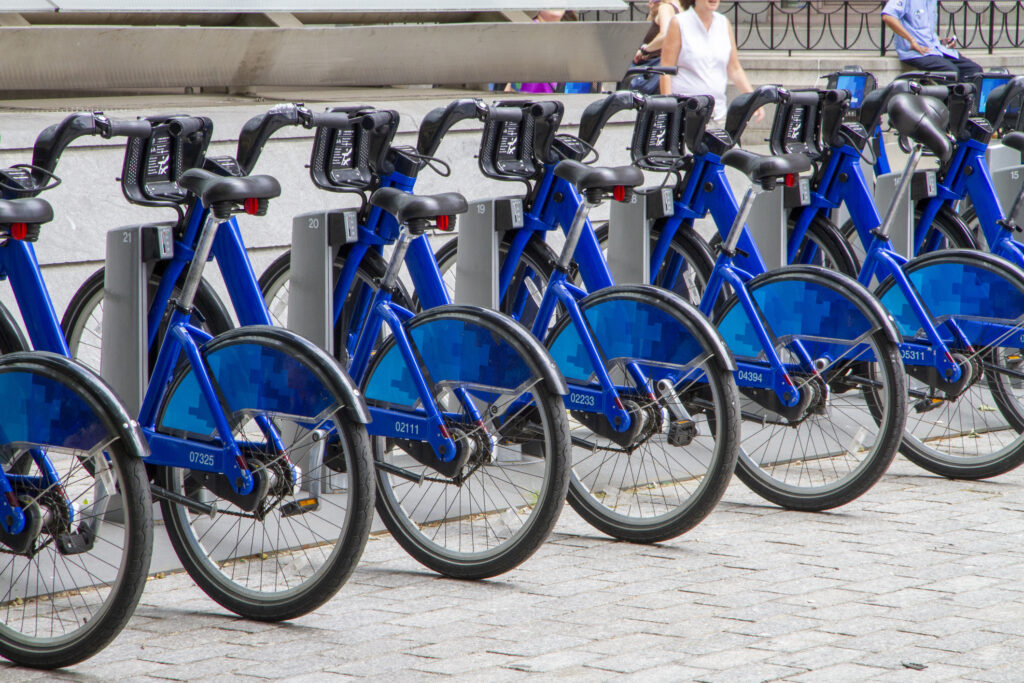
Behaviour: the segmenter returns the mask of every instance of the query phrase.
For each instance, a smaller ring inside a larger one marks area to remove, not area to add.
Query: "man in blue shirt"
[[[953,48],[955,37],[940,40],[937,33],[937,0],[887,0],[882,12],[882,22],[897,35],[895,44],[900,61],[918,71],[953,71],[958,73],[961,81],[983,70],[975,61],[963,57]]]

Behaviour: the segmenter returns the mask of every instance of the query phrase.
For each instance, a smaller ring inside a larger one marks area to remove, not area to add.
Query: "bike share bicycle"
[[[69,360],[61,339],[55,340],[57,353],[25,351],[27,344],[9,312],[0,304],[0,392],[6,404],[0,418],[0,579],[0,655],[22,665],[43,668],[68,666],[98,653],[121,631],[131,615],[143,589],[151,555],[152,524],[142,459],[148,452],[137,425],[107,385],[93,373]],[[30,254],[43,225],[53,219],[52,208],[42,199],[15,197],[7,172],[0,177],[0,279],[17,277],[18,254]],[[29,319],[57,319],[51,307],[21,311]],[[104,135],[129,134],[133,131],[113,126],[103,129]],[[34,342],[40,341],[38,328],[29,327]],[[56,180],[41,174],[44,184]],[[24,166],[14,172],[35,172]]]
[[[296,335],[269,327],[243,327],[214,337],[189,323],[202,272],[219,224],[242,210],[259,215],[280,191],[275,179],[263,176],[222,184],[182,171],[186,157],[203,153],[212,128],[208,118],[156,117],[141,121],[111,122],[100,114],[77,114],[43,131],[35,143],[32,167],[18,166],[0,172],[0,177],[14,195],[33,196],[53,186],[48,182],[65,147],[79,136],[124,131],[130,134],[121,186],[137,202],[176,207],[189,191],[205,195],[211,210],[196,209],[189,225],[195,255],[167,316],[151,379],[147,372],[142,315],[136,315],[139,365],[126,369],[117,351],[132,351],[133,329],[118,327],[103,361],[104,373],[135,375],[138,387],[121,382],[122,397],[138,414],[138,425],[150,450],[145,460],[170,540],[182,564],[201,588],[223,606],[245,617],[267,621],[293,618],[320,606],[342,586],[357,562],[368,536],[373,497],[366,407],[358,391],[332,358]],[[31,247],[22,240],[4,262],[34,348],[69,354]],[[119,258],[110,263],[111,272],[134,268],[140,276],[146,264],[166,257],[181,225],[151,224],[118,228],[107,235],[108,254],[114,245],[133,247],[135,263]],[[144,275],[134,282],[141,303],[145,303]],[[111,303],[129,298],[130,286],[112,296]]]
[[[712,328],[697,312],[666,293],[642,286],[605,288],[585,299],[579,290],[559,280],[548,290],[540,318],[532,321],[534,334],[547,345],[570,385],[566,402],[573,423],[573,474],[567,500],[593,526],[616,537],[641,543],[669,539],[691,528],[709,513],[729,482],[735,456],[735,390],[730,377],[731,359]],[[430,164],[444,164],[433,157],[445,133],[458,121],[472,118],[484,121],[480,166],[489,177],[537,182],[537,156],[546,155],[562,111],[560,102],[486,104],[473,100],[461,100],[427,114],[421,126],[417,148],[392,147],[384,162],[376,166],[382,188],[411,191],[419,173]],[[358,242],[335,256],[333,328],[342,345],[367,341],[365,302],[373,287],[353,288],[352,282],[372,283],[376,258],[383,244],[395,240],[394,222],[371,212],[360,225]],[[486,256],[481,261],[493,263],[499,247],[491,237],[501,232],[511,236],[524,221],[534,220],[519,196],[473,202],[460,232],[480,235]],[[426,237],[411,241],[405,258],[419,303],[430,312],[452,300]],[[634,168],[598,169],[583,181],[593,202],[612,192],[623,199],[641,178]],[[282,310],[293,280],[287,254],[261,277],[273,310]],[[488,271],[454,294],[498,309],[497,279]],[[521,303],[500,308],[527,323]],[[582,212],[570,233],[579,234],[586,216]],[[562,313],[555,320],[556,303]]]
[[[772,141],[773,152],[798,144],[821,146],[818,168],[812,180],[811,203],[791,213],[787,257],[791,262],[826,261],[842,271],[857,273],[861,284],[879,283],[875,292],[896,318],[905,337],[901,353],[912,381],[909,388],[910,412],[902,450],[909,459],[926,469],[949,477],[978,478],[1000,475],[1024,462],[1024,438],[1021,434],[1021,375],[1011,358],[1018,355],[1024,285],[1023,273],[1004,259],[973,250],[946,250],[908,259],[918,249],[929,251],[944,243],[956,244],[955,233],[944,229],[929,230],[912,204],[932,206],[930,197],[946,191],[953,159],[964,156],[944,134],[947,112],[939,101],[910,94],[919,87],[899,81],[864,96],[859,122],[843,121],[848,101],[845,90],[795,93],[793,102],[778,109]],[[861,154],[870,131],[878,124],[884,108],[888,110],[890,126],[915,145],[896,194],[892,198],[884,221],[877,211],[861,169]],[[863,266],[824,212],[845,205],[864,252]],[[914,171],[925,146],[939,161],[938,171]],[[995,89],[989,99],[989,111],[998,114],[1000,89]],[[794,121],[821,122],[817,130],[797,125]],[[963,122],[966,112],[958,109],[949,120]],[[962,84],[952,87],[955,94],[970,87]],[[960,107],[969,106],[963,99],[953,98]],[[895,220],[902,206],[903,220]]]
[[[559,398],[566,386],[546,353],[527,333],[505,317],[472,307],[447,307],[414,317],[392,294],[398,290],[397,274],[406,244],[433,224],[454,224],[454,216],[465,211],[465,199],[454,193],[414,199],[387,192],[365,199],[371,177],[368,165],[390,141],[398,122],[396,113],[353,108],[316,114],[288,104],[248,121],[240,134],[237,156],[206,157],[204,170],[193,169],[182,176],[193,179],[194,196],[184,197],[188,221],[174,226],[179,239],[150,309],[149,335],[154,340],[171,288],[179,273],[199,252],[192,247],[199,224],[212,220],[205,199],[216,188],[247,184],[260,177],[249,175],[269,137],[285,124],[317,129],[312,169],[314,176],[334,190],[355,192],[364,200],[360,213],[391,216],[397,248],[388,271],[380,271],[385,286],[371,306],[372,314],[362,347],[352,356],[351,373],[368,398],[378,511],[397,541],[419,561],[442,574],[462,578],[484,578],[505,572],[527,559],[548,536],[557,518],[567,483],[567,426]],[[220,223],[211,252],[220,267],[236,316],[244,324],[272,322],[234,221]],[[101,312],[97,294],[82,293],[68,329],[84,331]],[[317,227],[343,239],[346,225],[358,213],[353,210],[314,214]],[[346,465],[327,459],[324,464],[344,474]],[[384,347],[376,346],[384,325],[390,335]],[[309,216],[295,219],[308,231]]]
[[[808,159],[799,153],[765,157],[732,147],[754,111],[769,101],[787,97],[785,90],[768,87],[737,97],[730,105],[725,130],[708,130],[712,103],[708,97],[678,98],[680,129],[690,155],[678,160],[681,173],[672,189],[674,213],[654,221],[649,234],[634,238],[650,246],[649,281],[700,301],[700,308],[713,319],[738,360],[744,434],[736,473],[748,486],[771,502],[797,509],[820,510],[844,504],[864,493],[884,472],[894,456],[905,421],[905,378],[898,354],[899,333],[877,301],[861,285],[847,277],[811,265],[768,270],[753,238],[744,225],[757,195],[784,182],[796,186],[796,174],[811,167]],[[637,109],[639,126],[647,103],[629,93],[616,93],[591,105],[581,118],[581,138],[593,145],[606,122],[618,111]],[[693,221],[711,215],[721,236],[716,260],[693,227]],[[727,164],[744,173],[754,183],[738,207],[725,173]],[[582,247],[597,252],[607,236],[599,236]],[[768,221],[769,236],[778,242],[782,228]],[[638,140],[645,139],[634,133],[634,157]]]

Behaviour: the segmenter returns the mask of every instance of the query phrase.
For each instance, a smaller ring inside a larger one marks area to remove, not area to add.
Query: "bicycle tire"
[[[101,267],[89,277],[75,293],[62,316],[61,325],[72,356],[95,371],[99,373],[102,336],[102,301],[104,294],[105,269]],[[192,321],[215,336],[233,327],[233,323],[223,304],[209,283],[203,278],[197,291],[194,306],[199,319]],[[148,366],[152,369],[164,332],[169,313],[168,309],[157,335],[157,341],[150,350]],[[148,287],[151,297],[160,281],[162,267],[158,268],[150,278]],[[183,274],[173,293],[177,294],[184,279]]]
[[[28,349],[28,345],[18,326],[15,322],[9,311],[0,303],[0,354],[4,354],[11,353]]]
[[[251,469],[279,467],[271,487],[253,504],[254,512],[217,495],[218,508],[212,517],[163,499],[160,505],[173,548],[196,584],[223,607],[251,620],[274,621],[295,618],[316,609],[336,593],[354,570],[369,535],[373,504],[372,463],[366,427],[355,419],[357,395],[335,361],[310,343],[283,329],[251,325],[220,334],[200,349]],[[179,370],[158,412],[157,432],[209,440],[214,431],[189,365]],[[189,469],[161,467],[161,484],[171,492],[202,502],[214,493]],[[301,468],[300,491],[288,484],[281,455],[256,427],[253,416],[264,416],[272,422],[290,460]],[[329,431],[330,439],[307,453],[298,446],[315,437],[314,428]],[[312,499],[317,502],[308,508],[298,502]],[[299,573],[295,577],[283,576],[289,569]]]
[[[849,239],[845,238],[838,227],[823,215],[818,214],[813,219],[793,261],[794,264],[817,265],[839,272],[856,279],[860,272],[862,260],[857,255]],[[789,219],[789,231],[792,232],[796,217],[794,212]],[[856,234],[852,234],[852,239],[857,240]]]
[[[730,356],[722,343],[710,344],[706,337],[717,334],[699,311],[674,294],[646,285],[618,285],[602,289],[579,300],[580,311],[615,383],[632,389],[622,397],[632,423],[644,427],[622,444],[601,413],[570,411],[574,445],[572,478],[567,502],[591,525],[614,538],[640,543],[660,542],[679,536],[699,524],[717,505],[731,480],[739,448],[739,400]],[[581,356],[580,336],[567,314],[554,324],[546,343],[569,382],[570,389],[592,385],[589,365],[572,361]],[[649,385],[664,379],[671,383],[672,398],[661,388],[639,384],[615,358],[628,358],[641,369]],[[673,435],[673,423],[668,418],[668,404],[682,404],[690,432],[682,440]],[[624,340],[624,328],[647,340],[645,354],[630,353],[637,347]],[[690,348],[680,356],[660,353],[652,337],[678,349]]]
[[[565,410],[547,354],[525,329],[503,315],[474,307],[450,305],[431,309],[403,323],[440,406],[446,406],[446,427],[467,459],[447,475],[423,461],[432,456],[417,455],[421,441],[374,438],[378,513],[394,538],[417,562],[446,576],[463,579],[483,579],[509,571],[529,558],[548,537],[563,507],[569,480],[569,428]],[[362,386],[367,403],[418,414],[419,395],[410,390],[399,396],[396,387],[411,387],[408,371],[393,338],[388,338],[374,355]],[[482,416],[489,416],[486,428],[472,421],[465,406],[454,392],[463,388]],[[517,398],[530,396],[529,405],[517,405]]]
[[[865,493],[882,476],[895,455],[906,421],[906,379],[899,354],[898,337],[884,310],[863,287],[848,278],[815,266],[790,266],[754,277],[746,285],[775,341],[782,360],[797,366],[801,386],[814,387],[814,402],[794,422],[757,402],[751,392],[740,391],[744,427],[736,473],[750,489],[773,503],[791,509],[817,511],[843,506]],[[763,363],[763,350],[734,295],[725,304],[718,326],[736,357]],[[835,349],[821,339],[834,339],[833,329],[825,327],[811,335],[799,325],[833,324],[844,316],[862,316],[863,342]],[[830,297],[842,302],[843,314],[790,318],[792,302],[821,302]],[[815,359],[825,363],[816,371],[802,366],[785,339],[799,338]],[[829,391],[825,392],[817,382],[827,383]],[[871,351],[857,351],[866,344]]]
[[[8,437],[0,447],[0,461],[5,473],[43,477],[42,460],[55,469],[58,483],[42,490],[27,484],[19,490],[22,505],[39,524],[32,538],[0,537],[0,631],[0,655],[24,666],[49,669],[69,666],[97,654],[119,634],[129,620],[144,588],[152,549],[152,506],[142,458],[146,448],[134,423],[106,385],[86,369],[56,354],[32,352],[9,354],[0,359],[0,392],[8,406],[0,415],[0,433]]]

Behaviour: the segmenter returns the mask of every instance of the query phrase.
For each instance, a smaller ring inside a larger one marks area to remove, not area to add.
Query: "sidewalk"
[[[860,500],[829,514],[793,513],[763,504],[736,480],[713,515],[685,537],[654,547],[615,542],[595,533],[567,508],[550,542],[520,568],[495,580],[477,583],[444,580],[424,570],[385,535],[374,535],[354,576],[335,599],[312,615],[281,625],[240,621],[210,602],[183,573],[151,580],[133,621],[101,655],[55,677],[79,681],[288,679],[326,681],[358,676],[398,681],[453,677],[466,680],[514,680],[534,675],[584,680],[701,681],[1021,681],[1024,661],[1024,545],[1024,469],[986,483],[937,479],[899,458],[881,482]],[[56,674],[19,669],[0,663],[0,680],[52,680]]]

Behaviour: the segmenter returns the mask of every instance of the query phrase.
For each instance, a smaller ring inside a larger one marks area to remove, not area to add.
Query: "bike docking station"
[[[173,258],[173,222],[125,226],[108,231],[106,238],[106,262],[105,269],[100,374],[120,398],[131,415],[139,415],[149,376],[148,311],[148,285],[157,262]]]
[[[477,306],[492,310],[500,310],[499,281],[500,266],[499,247],[505,232],[524,227],[524,206],[522,197],[510,196],[483,199],[469,203],[468,212],[460,216],[460,227],[458,235],[458,258],[456,264],[456,282],[453,303]]]
[[[935,169],[912,170],[909,191],[901,188],[904,170],[879,175],[875,181],[874,193],[875,205],[879,207],[888,207],[883,225],[888,224],[887,234],[894,251],[906,258],[912,258],[915,252],[914,241],[915,220],[914,207],[919,200],[934,197],[937,193],[937,173]],[[892,203],[898,198],[897,204]]]
[[[1016,216],[1010,214],[1024,188],[1024,166],[1021,151],[1002,145],[988,148],[986,155],[987,162],[993,187],[1004,215],[1011,220],[1016,220]]]
[[[334,277],[333,264],[342,246],[356,242],[358,238],[358,213],[356,209],[336,209],[303,214],[293,218],[290,275],[287,328],[314,343],[333,356],[334,352],[334,304],[333,299]]]
[[[650,282],[650,230],[652,221],[674,215],[673,188],[659,186],[634,189],[629,202],[614,201],[610,203],[607,258],[609,271],[616,284],[646,284]]]

